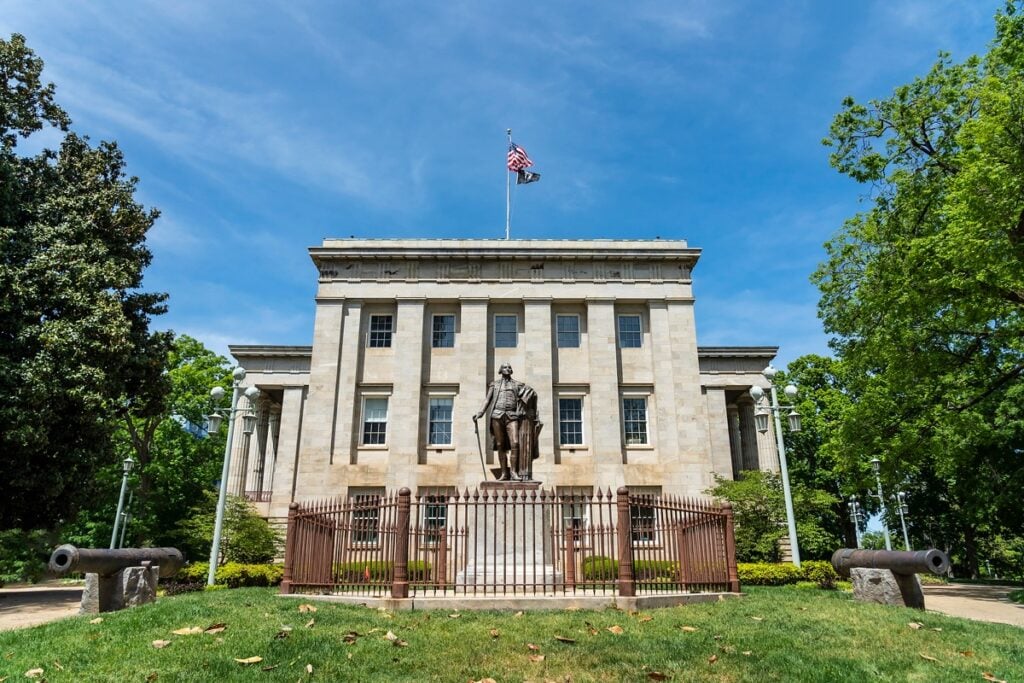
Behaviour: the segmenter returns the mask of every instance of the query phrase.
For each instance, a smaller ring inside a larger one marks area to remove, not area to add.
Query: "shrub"
[[[283,575],[283,566],[271,564],[247,564],[230,562],[217,568],[215,576],[215,584],[231,588],[244,587],[261,587],[277,585],[281,582]],[[209,564],[200,562],[191,564],[181,569],[175,577],[174,582],[179,585],[196,584],[205,584],[208,573]],[[172,590],[169,586],[168,594],[175,592],[188,592],[186,588],[176,588]]]
[[[638,560],[634,562],[634,576],[635,580],[645,581],[658,580],[675,580],[678,576],[677,562],[658,560]]]
[[[591,556],[584,559],[582,563],[582,574],[584,580],[589,580],[605,581],[617,579],[618,574],[618,562],[605,556]]]
[[[254,507],[242,498],[229,496],[226,502],[221,549],[221,561],[236,562],[244,564],[257,564],[269,562],[275,557],[279,540],[278,535],[263,518],[258,515]],[[217,497],[215,493],[207,492],[203,501],[191,510],[191,515],[178,525],[177,534],[183,546],[202,557],[208,557],[214,528]]]
[[[794,584],[804,579],[804,575],[801,569],[789,563],[738,563],[737,569],[741,584],[771,586],[787,585]]]
[[[0,530],[0,587],[6,583],[25,582],[35,583],[44,576],[51,548],[51,540],[48,533],[40,530],[26,531],[18,529]]]
[[[814,582],[819,588],[823,589],[832,590],[836,588],[836,583],[839,579],[839,575],[835,570],[830,562],[819,560],[810,560],[802,562],[801,568],[805,579]]]
[[[364,583],[368,581],[378,582],[391,580],[393,563],[389,561],[355,561],[353,562],[335,564],[334,568],[336,580],[341,583]],[[431,566],[429,562],[418,560],[410,560],[407,564],[408,581],[413,582],[426,582],[431,580]]]

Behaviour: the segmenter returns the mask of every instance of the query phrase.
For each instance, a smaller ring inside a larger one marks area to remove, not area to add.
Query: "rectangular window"
[[[592,489],[588,487],[559,487],[557,492],[561,499],[563,529],[567,539],[571,530],[572,530],[576,547],[584,545],[587,540],[585,536],[589,523],[589,513],[591,500],[593,493]]]
[[[642,336],[641,315],[620,315],[618,318],[618,324],[619,342],[620,348],[640,348],[642,344]]]
[[[383,495],[383,489],[365,488],[363,489],[349,489],[349,499],[351,507],[351,543],[358,545],[376,545],[379,540],[381,499]]]
[[[636,500],[631,493],[630,512],[632,539],[635,542],[652,543],[656,538],[655,526],[656,518],[656,510],[653,504],[653,496],[646,494],[642,494]]]
[[[453,348],[455,337],[455,315],[434,315],[432,319],[432,341],[431,343],[433,348]]]
[[[559,418],[559,436],[560,444],[564,446],[571,445],[583,445],[583,400],[580,396],[575,398],[558,398]]]
[[[494,318],[494,348],[517,348],[517,316],[513,315],[496,315]]]
[[[371,315],[370,318],[368,340],[367,347],[376,348],[386,348],[392,346],[393,323],[393,315]]]
[[[560,348],[578,348],[580,345],[580,320],[578,315],[556,315],[557,345]]]
[[[644,445],[648,443],[647,397],[625,397],[622,399],[625,445]]]
[[[446,533],[448,508],[447,501],[448,496],[444,494],[431,494],[422,497],[421,502],[423,513],[424,544],[428,546],[434,546],[438,544],[442,536]]]
[[[429,399],[428,430],[428,445],[452,445],[452,423],[453,401],[452,397],[433,397]]]
[[[388,408],[388,397],[376,397],[372,398],[366,397],[363,403],[363,422],[362,445],[386,445],[386,439]]]

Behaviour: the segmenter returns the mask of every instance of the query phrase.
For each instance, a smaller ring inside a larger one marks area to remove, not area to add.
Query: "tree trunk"
[[[964,530],[964,546],[966,558],[966,568],[970,578],[975,579],[979,577],[976,536],[976,532],[973,525],[965,525]]]

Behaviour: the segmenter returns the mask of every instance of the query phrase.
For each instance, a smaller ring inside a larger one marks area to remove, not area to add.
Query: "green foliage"
[[[765,562],[751,563],[740,562],[737,566],[738,574],[741,585],[776,586],[795,584],[806,579],[801,569],[790,563],[771,563]]]
[[[103,142],[93,148],[87,139],[68,131],[70,117],[54,102],[54,86],[41,83],[42,63],[27,46],[20,34],[0,43],[0,176],[0,398],[0,472],[4,472],[4,494],[0,502],[0,528],[54,528],[96,497],[95,474],[98,468],[118,460],[111,446],[111,433],[126,413],[149,414],[160,409],[168,387],[163,370],[170,334],[149,332],[150,317],[164,312],[164,295],[141,292],[143,271],[151,259],[144,237],[159,215],[135,201],[136,179],[126,176],[124,158],[115,143]],[[19,145],[47,127],[63,135],[58,148],[23,157]]]
[[[664,560],[634,560],[634,580],[641,581],[678,580],[678,563]],[[582,564],[582,578],[587,581],[609,581],[618,579],[618,561],[604,556],[590,556],[583,559]]]
[[[590,556],[583,559],[582,564],[582,571],[583,579],[588,581],[599,580],[615,580],[618,576],[618,561],[605,556]]]
[[[342,583],[357,583],[390,581],[393,577],[393,563],[389,561],[355,561],[346,563],[336,563],[333,568],[338,581]],[[429,562],[418,560],[410,560],[407,564],[407,577],[410,582],[426,582],[431,580],[431,566]]]
[[[274,558],[280,538],[264,519],[259,516],[248,502],[238,497],[229,496],[226,502],[221,541],[221,561],[245,563],[264,563]],[[191,515],[181,522],[177,531],[180,549],[192,558],[208,557],[213,536],[216,512],[217,494],[211,491],[206,493],[204,502],[192,509]]]
[[[830,562],[821,560],[809,560],[802,562],[800,568],[806,580],[814,582],[819,588],[831,590],[836,588],[836,584],[840,577]]]
[[[41,579],[47,570],[48,559],[54,544],[52,535],[40,530],[26,531],[15,529],[0,531],[0,584],[25,582],[34,583]]]
[[[715,476],[716,485],[707,491],[708,495],[731,502],[734,511],[737,559],[741,561],[777,562],[780,558],[779,540],[787,535],[785,506],[781,478],[777,473],[757,470],[744,471],[736,481]],[[838,547],[839,539],[822,525],[822,520],[834,515],[835,497],[826,491],[808,488],[797,482],[791,482],[791,490],[793,495],[798,537],[802,557],[828,557]]]
[[[1018,590],[1012,591],[1009,595],[1009,599],[1013,602],[1021,604],[1024,604],[1024,590]]]
[[[950,552],[956,569],[977,576],[985,548],[997,536],[1009,541],[1024,536],[1024,508],[1018,502],[1024,483],[1024,128],[1024,4],[1013,0],[996,16],[996,35],[987,54],[957,64],[944,54],[927,74],[895,89],[890,97],[862,103],[847,98],[825,141],[832,149],[831,163],[839,172],[870,186],[870,206],[850,219],[826,246],[827,259],[813,276],[822,293],[818,311],[844,367],[846,386],[855,399],[842,409],[840,424],[822,450],[845,464],[851,484],[862,491],[872,483],[867,463],[873,455],[882,459],[882,477],[887,491],[906,490],[910,497],[912,537]],[[890,528],[898,528],[898,519],[889,518]]]
[[[275,586],[279,584],[283,577],[283,567],[279,565],[263,563],[249,563],[229,562],[218,567],[215,574],[215,584],[224,585],[230,588]],[[182,568],[175,577],[175,581],[182,584],[188,585],[205,583],[208,577],[209,562],[196,562]]]

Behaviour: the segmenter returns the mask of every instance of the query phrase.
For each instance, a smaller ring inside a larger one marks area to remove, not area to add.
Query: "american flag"
[[[523,148],[514,143],[510,143],[508,154],[507,166],[509,171],[519,172],[533,165],[526,152]]]

